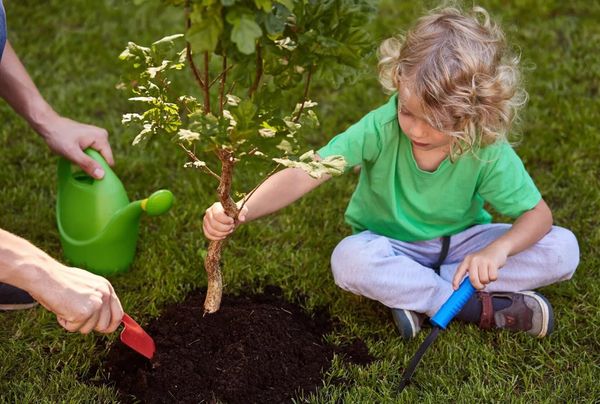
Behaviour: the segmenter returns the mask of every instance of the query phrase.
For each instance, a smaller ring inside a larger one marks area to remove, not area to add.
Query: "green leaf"
[[[283,33],[286,23],[286,19],[287,17],[281,14],[271,13],[267,15],[265,22],[265,27],[268,34],[273,35],[279,34]]]
[[[232,111],[234,115],[238,122],[240,129],[244,129],[250,127],[253,119],[256,114],[258,109],[254,103],[249,99],[247,99],[240,102],[237,108]]]
[[[286,154],[290,154],[293,152],[293,148],[290,142],[284,139],[275,147],[285,152]]]
[[[184,35],[182,34],[176,34],[168,36],[167,36],[160,39],[152,43],[153,46],[164,44],[169,44],[173,45],[175,40],[184,37]]]
[[[261,8],[266,12],[270,12],[272,8],[272,1],[270,0],[254,0],[254,2],[257,8],[261,9]]]
[[[244,54],[248,55],[254,53],[256,40],[257,39],[262,36],[262,31],[259,25],[250,17],[246,15],[242,15],[234,24],[231,34],[231,40],[236,44],[239,51]]]
[[[224,6],[233,6],[231,5],[235,4],[236,0],[221,0],[221,4]]]
[[[286,167],[293,168],[299,168],[305,171],[307,174],[316,179],[320,178],[324,175],[338,176],[343,174],[346,164],[344,157],[340,155],[336,155],[330,156],[320,161],[315,161],[311,160],[316,156],[313,150],[305,153],[298,159],[302,161],[296,161],[286,158],[273,158],[274,161]]]
[[[197,12],[195,18],[192,18],[194,22],[191,27],[186,33],[186,40],[190,43],[192,48],[195,53],[206,52],[204,51],[211,52],[216,49],[220,36],[223,30],[223,22],[217,8],[209,13],[201,13]]]
[[[294,4],[293,0],[276,0],[276,2],[281,4],[286,7],[289,11],[293,11],[294,9]]]
[[[144,47],[138,45],[133,42],[129,42],[126,49],[119,55],[119,59],[124,60],[128,60],[130,59],[142,61],[142,60],[146,61],[149,57],[151,50],[150,48]]]

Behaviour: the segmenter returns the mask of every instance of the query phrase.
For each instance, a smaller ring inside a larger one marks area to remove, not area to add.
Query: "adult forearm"
[[[16,112],[28,121],[32,128],[42,135],[44,135],[48,122],[57,117],[56,113],[48,103],[43,98],[8,41],[7,43],[0,64],[0,96],[6,100]]]
[[[4,230],[0,229],[0,282],[7,283],[26,290],[30,292],[45,279],[47,269],[60,264],[34,245],[23,239]]]
[[[503,249],[507,254],[507,256],[512,256],[528,248],[545,236],[550,231],[553,221],[552,214],[549,208],[543,199],[533,208],[521,215],[513,224],[510,230],[494,242],[491,246]]]
[[[277,211],[289,205],[301,197],[329,179],[331,177],[327,175],[319,179],[315,179],[309,176],[305,171],[295,168],[288,168],[278,172],[265,181],[250,197],[246,203],[248,207],[248,213],[246,217],[246,221],[253,220]]]

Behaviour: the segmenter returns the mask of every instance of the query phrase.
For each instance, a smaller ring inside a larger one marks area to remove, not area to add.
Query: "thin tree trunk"
[[[204,263],[207,276],[207,292],[204,303],[204,313],[213,313],[219,310],[222,296],[222,277],[220,265],[221,253],[226,240],[220,240],[218,241],[210,241],[206,257]]]
[[[220,262],[222,249],[228,239],[210,242],[206,257],[204,262],[208,280],[207,293],[204,304],[204,313],[213,313],[219,310],[222,296],[222,279]],[[234,219],[236,226],[238,221],[237,216],[239,211],[235,202],[230,195],[233,176],[233,171],[235,164],[235,159],[232,152],[226,149],[219,149],[217,153],[222,165],[222,172],[220,176],[220,182],[217,190],[220,201],[224,208],[226,214]]]

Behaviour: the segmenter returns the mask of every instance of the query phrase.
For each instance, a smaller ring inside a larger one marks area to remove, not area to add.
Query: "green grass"
[[[336,288],[329,270],[329,255],[339,239],[350,231],[343,221],[343,212],[356,180],[353,174],[330,182],[279,214],[241,228],[226,249],[224,278],[227,292],[257,291],[269,283],[281,286],[288,297],[307,295],[307,309],[326,304],[342,328],[327,338],[336,342],[358,337],[365,340],[371,353],[380,359],[366,368],[345,365],[338,359],[327,376],[326,386],[308,400],[315,402],[595,402],[600,396],[600,313],[600,282],[597,275],[600,264],[600,127],[598,123],[600,72],[600,4],[588,1],[498,0],[480,2],[502,23],[511,42],[522,52],[530,101],[523,114],[519,152],[554,213],[556,224],[573,229],[581,245],[581,263],[572,281],[542,289],[555,306],[557,328],[554,334],[542,341],[503,332],[481,332],[474,326],[456,325],[444,332],[418,369],[412,386],[399,398],[394,392],[402,371],[424,336],[407,344],[397,337],[385,307]],[[161,36],[181,31],[180,15],[150,5],[137,9],[128,1],[51,0],[41,5],[35,0],[5,0],[10,32],[9,38],[45,97],[62,114],[109,129],[118,173],[132,198],[141,198],[164,186],[174,191],[178,201],[168,216],[143,219],[137,257],[130,273],[111,279],[127,311],[144,323],[158,314],[167,303],[183,299],[188,291],[206,284],[201,259],[206,244],[201,233],[201,215],[214,200],[213,179],[182,167],[184,155],[166,140],[142,148],[130,146],[134,133],[121,127],[120,116],[130,108],[124,94],[115,89],[122,71],[117,56],[129,40],[146,45]],[[79,335],[64,333],[51,314],[40,308],[19,313],[0,313],[0,402],[115,402],[116,392],[93,382],[101,377],[97,369],[116,335]],[[41,140],[4,103],[0,107],[0,178],[1,202],[0,227],[27,238],[57,258],[61,255],[54,215],[56,192],[56,159]],[[314,148],[385,100],[371,71],[355,84],[334,92],[317,84],[313,98],[321,102],[322,129],[310,142]],[[407,2],[383,1],[372,30],[377,41],[404,28],[424,10]],[[239,182],[247,189],[260,178],[257,172],[242,172]],[[328,381],[341,378],[347,382],[342,387]]]

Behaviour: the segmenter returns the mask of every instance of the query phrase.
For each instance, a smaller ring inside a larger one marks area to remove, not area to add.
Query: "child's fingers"
[[[238,220],[241,222],[245,222],[246,220],[246,216],[248,212],[248,207],[246,206],[244,206],[240,211],[238,215]]]
[[[234,227],[233,221],[229,222],[229,221],[225,222],[221,221],[221,218],[216,218],[213,216],[209,216],[208,221],[208,223],[213,230],[217,232],[224,233],[230,232]]]
[[[468,268],[468,261],[464,260],[459,266],[456,271],[452,281],[452,285],[454,290],[457,290],[461,281],[466,273]]]
[[[206,210],[206,214],[213,220],[215,220],[221,223],[234,225],[234,220],[226,214],[222,205],[220,202],[216,202],[210,207]]]
[[[469,268],[469,276],[471,283],[474,288],[479,290],[484,288],[484,284],[483,286],[479,278],[479,273],[481,265],[478,263],[471,262],[471,264]]]
[[[227,236],[232,232],[230,231],[222,231],[216,230],[212,227],[210,222],[206,220],[203,223],[203,231],[206,237],[211,240],[216,241],[224,239]]]
[[[234,220],[226,215],[219,203],[218,206],[213,205],[211,208],[207,209],[204,217],[204,221],[208,223],[211,228],[219,232],[224,232],[228,231],[232,229],[234,225]]]
[[[479,280],[482,285],[486,285],[490,282],[489,275],[489,264],[481,264],[479,268]]]

